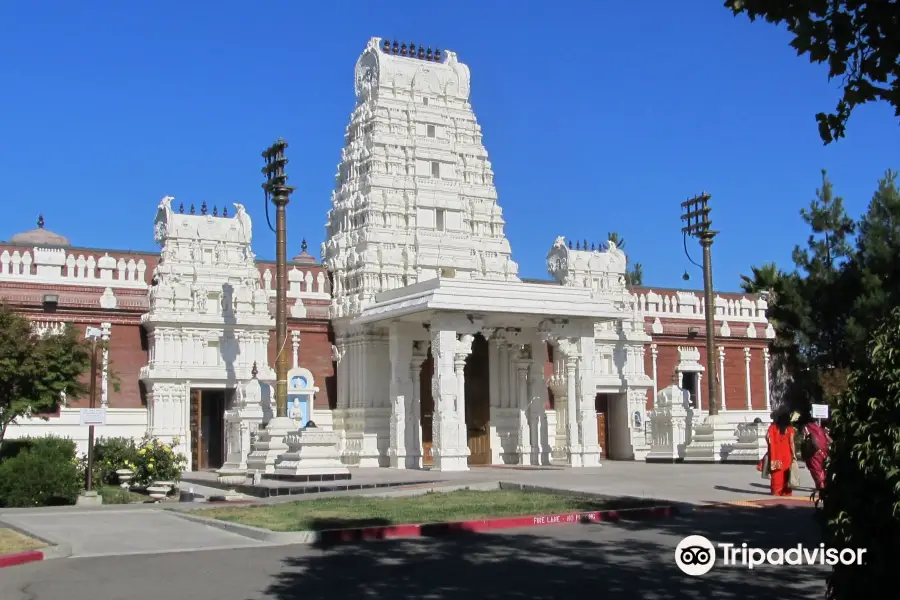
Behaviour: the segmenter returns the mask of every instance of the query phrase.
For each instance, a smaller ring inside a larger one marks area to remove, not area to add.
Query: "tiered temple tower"
[[[327,240],[322,247],[323,262],[334,275],[331,316],[337,318],[355,315],[373,302],[375,294],[441,276],[448,277],[518,281],[518,265],[513,262],[487,152],[482,142],[482,134],[470,104],[470,75],[468,67],[457,60],[456,54],[372,38],[356,64],[356,104],[348,126],[326,227]]]
[[[274,373],[268,363],[269,330],[274,326],[268,305],[268,295],[262,287],[251,247],[252,223],[243,206],[235,203],[236,212],[231,218],[203,214],[185,214],[173,211],[171,196],[160,201],[155,224],[156,241],[162,247],[149,292],[149,312],[143,315],[141,321],[148,337],[149,359],[140,376],[147,392],[148,432],[162,439],[181,438],[183,451],[196,463],[203,418],[220,419],[228,401],[202,408],[198,392],[219,392],[218,396],[226,398],[239,382],[249,380],[255,363],[261,381],[274,381]]]

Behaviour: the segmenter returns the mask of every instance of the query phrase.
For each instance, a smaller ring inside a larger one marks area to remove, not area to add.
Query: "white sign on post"
[[[815,419],[829,419],[829,406],[825,404],[813,404],[812,409],[811,416]]]
[[[106,424],[107,411],[106,408],[100,407],[102,408],[80,408],[80,421],[82,426],[102,426]]]

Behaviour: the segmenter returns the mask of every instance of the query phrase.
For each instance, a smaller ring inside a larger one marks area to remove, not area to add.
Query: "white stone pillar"
[[[702,412],[702,381],[703,373],[699,372],[696,372],[694,380],[694,391],[697,401],[696,399],[697,410]]]
[[[292,362],[293,368],[299,368],[299,351],[301,335],[299,331],[293,330],[295,331],[291,331],[292,358]]]
[[[101,324],[101,341],[103,344],[101,374],[101,407],[106,408],[109,404],[108,390],[109,384],[109,343],[111,332],[111,323],[105,322]]]
[[[752,402],[751,379],[750,365],[751,359],[751,353],[750,348],[744,347],[745,370],[747,411],[752,410]]]
[[[725,351],[724,347],[720,346],[718,348],[718,358],[719,366],[717,376],[719,377],[721,406],[718,406],[719,410],[723,412],[727,410],[727,401],[725,391]]]
[[[408,441],[407,460],[407,467],[420,469],[423,465],[422,427],[421,422],[422,417],[421,410],[421,373],[423,364],[427,358],[427,343],[418,341],[413,343],[413,349],[410,367],[411,375],[412,396],[413,400],[408,410],[410,421],[407,426]]]
[[[657,397],[659,392],[658,387],[658,347],[655,343],[651,345],[652,372],[653,384],[653,407],[656,408],[657,402]]]
[[[507,369],[508,381],[505,408],[514,409],[518,406],[519,402],[518,379],[516,362],[521,349],[521,344],[509,343],[507,351]]]
[[[529,412],[530,431],[532,451],[532,464],[539,465],[550,465],[550,443],[546,420],[545,408],[547,401],[547,383],[545,373],[547,350],[544,340],[536,337],[532,345],[530,371],[528,376],[529,392]]]
[[[458,381],[454,369],[455,357],[458,351],[458,343],[456,331],[443,324],[438,319],[431,323],[431,346],[434,365],[432,392],[434,403],[433,426],[433,445],[434,467],[436,471],[467,471],[468,447],[465,432],[464,414],[462,420],[457,410]]]
[[[498,351],[497,349],[498,356],[497,361],[498,369],[498,380],[499,388],[498,397],[496,401],[496,406],[500,408],[506,408],[508,405],[509,385],[510,379],[509,372],[510,368],[509,347],[508,343],[504,340],[497,340]],[[494,406],[494,402],[492,398],[492,406]]]
[[[489,405],[492,411],[494,407],[499,406],[500,383],[499,360],[500,349],[497,341],[493,339],[489,339],[488,344],[488,362],[489,384]]]
[[[596,387],[594,376],[593,361],[595,350],[595,339],[593,335],[581,337],[579,344],[580,348],[578,366],[578,378],[580,389],[579,424],[582,456],[582,466],[587,467],[600,466],[600,453],[595,405]]]
[[[581,403],[578,394],[577,368],[578,358],[575,345],[567,342],[568,349],[566,353],[565,362],[567,393],[567,413],[566,417],[567,441],[567,461],[570,467],[581,467],[581,445],[578,433],[578,418]]]
[[[517,378],[518,402],[518,438],[517,451],[520,465],[526,466],[531,464],[531,432],[528,420],[529,391],[528,376],[531,359],[527,351],[523,350],[515,363]]]
[[[390,382],[389,386],[391,406],[389,448],[389,459],[391,467],[399,469],[407,469],[407,451],[408,445],[407,420],[410,400],[409,396],[412,355],[412,340],[404,333],[402,324],[395,322],[389,326],[389,336]]]

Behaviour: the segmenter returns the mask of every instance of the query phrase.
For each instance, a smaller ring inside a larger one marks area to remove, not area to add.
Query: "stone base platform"
[[[343,475],[308,475],[308,480],[304,481],[293,479],[283,480],[267,475],[256,485],[252,484],[252,479],[248,478],[246,483],[233,486],[226,486],[217,481],[215,473],[205,471],[184,473],[181,481],[185,484],[194,484],[226,491],[233,490],[241,494],[257,498],[268,498],[286,496],[366,490],[387,489],[407,486],[438,483],[443,479],[424,472],[406,472],[402,471],[392,472],[388,469],[371,469],[375,472],[356,473]]]
[[[319,474],[314,473],[294,474],[282,474],[276,473],[263,475],[263,480],[286,481],[302,483],[315,482],[321,482],[344,481],[351,480],[352,476],[350,473],[326,473]]]

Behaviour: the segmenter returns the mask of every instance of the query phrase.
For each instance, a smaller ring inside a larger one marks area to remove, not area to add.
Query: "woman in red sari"
[[[802,446],[803,456],[809,471],[814,481],[817,493],[821,492],[825,483],[825,471],[824,466],[831,441],[830,437],[823,427],[814,421],[810,421],[803,426],[803,442]]]
[[[792,490],[790,483],[790,473],[795,454],[795,431],[791,424],[789,413],[784,413],[777,416],[775,420],[769,427],[766,437],[768,448],[770,474],[770,487],[772,495],[779,496],[792,496]]]

